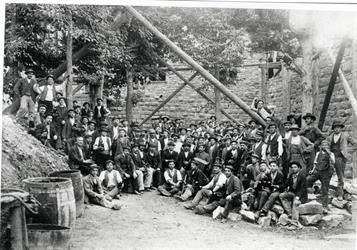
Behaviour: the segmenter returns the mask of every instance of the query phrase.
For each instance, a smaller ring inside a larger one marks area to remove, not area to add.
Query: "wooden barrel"
[[[67,227],[57,225],[49,224],[28,224],[27,227],[28,236],[29,250],[68,250],[70,246],[69,247],[71,236],[71,229]]]
[[[38,223],[59,225],[67,227],[73,228],[75,224],[76,214],[76,209],[73,189],[72,182],[70,178],[55,177],[40,177],[36,178],[30,178],[23,181],[24,185],[24,189],[36,198],[41,204],[38,209],[38,214],[33,216],[33,223]]]
[[[51,177],[58,177],[71,178],[72,182],[75,200],[76,206],[76,217],[79,217],[83,215],[84,211],[84,193],[82,176],[80,171],[78,170],[66,170],[62,171],[58,171],[54,172],[49,175]]]

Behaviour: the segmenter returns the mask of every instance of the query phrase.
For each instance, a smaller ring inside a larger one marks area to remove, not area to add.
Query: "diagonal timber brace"
[[[136,18],[147,28],[162,41],[169,47],[181,58],[201,74],[204,78],[210,82],[233,102],[246,112],[250,116],[262,125],[266,126],[265,122],[257,113],[250,109],[249,105],[248,105],[238,97],[234,94],[214,77],[211,74],[195,61],[187,54],[176,45],[156,28],[150,22],[131,6],[124,6],[128,12],[132,14]]]

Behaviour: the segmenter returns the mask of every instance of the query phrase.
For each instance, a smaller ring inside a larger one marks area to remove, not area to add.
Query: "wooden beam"
[[[318,128],[322,131],[323,127],[328,109],[331,98],[336,81],[338,73],[343,57],[345,49],[347,45],[347,39],[344,39],[342,42],[337,55],[333,70],[331,76],[326,94],[322,108],[319,119]]]
[[[177,66],[179,67],[175,67],[173,68],[177,71],[186,71],[193,70],[192,67],[188,66]],[[167,67],[159,67],[158,69],[161,71],[172,71]]]
[[[262,66],[261,71],[261,98],[264,102],[265,104],[266,102],[266,97],[268,93],[267,92],[267,72],[266,68],[263,68]]]
[[[195,87],[191,82],[187,81],[183,75],[177,71],[170,65],[165,61],[157,55],[156,54],[156,58],[163,64],[170,68],[174,74],[175,74],[188,85],[192,88],[205,99],[210,102],[210,103],[215,104],[214,100],[213,100],[204,93],[198,88]],[[229,114],[221,108],[220,110],[222,114],[226,116],[229,119],[237,124],[241,124],[240,122],[235,119]]]
[[[132,113],[133,105],[132,101],[133,93],[133,69],[130,67],[126,69],[126,75],[127,87],[126,106],[126,119],[128,122],[130,128],[133,120],[133,111]],[[129,132],[130,134],[130,131]]]
[[[221,113],[222,115],[221,111],[222,107],[221,109],[221,95],[220,91],[216,88],[214,88],[215,100],[214,99],[215,105],[215,110],[216,124],[219,124],[221,121]]]
[[[266,126],[266,122],[243,101],[238,97],[234,94],[226,87],[215,78],[206,70],[175,44],[170,40],[155,27],[144,17],[137,11],[133,7],[129,6],[124,6],[133,16],[137,18],[140,22],[169,47],[181,58],[190,65],[201,74],[204,78],[210,82],[216,87],[233,102],[237,105],[250,116],[258,122],[264,126]]]
[[[355,39],[353,39],[352,44],[352,90],[354,94],[355,97],[357,97],[357,29],[357,18],[355,18],[353,28],[353,32]],[[357,151],[352,154],[352,172],[353,180],[356,184],[357,180]],[[352,128],[357,128],[357,115],[353,113],[352,122]],[[352,129],[352,135],[353,139],[357,141],[357,129]]]
[[[73,97],[84,85],[85,87],[85,83],[80,83],[72,92]]]
[[[346,94],[350,102],[353,111],[355,116],[357,116],[357,101],[350,86],[341,69],[342,68],[339,68],[338,73],[339,77],[344,88]],[[329,55],[331,59],[332,61],[333,59],[333,57],[331,52],[329,50]]]
[[[145,123],[156,113],[164,106],[186,86],[188,81],[189,82],[191,81],[200,73],[196,72],[186,81],[186,79],[183,84],[182,84],[173,92],[163,101],[142,121],[139,125],[140,126],[141,126]]]

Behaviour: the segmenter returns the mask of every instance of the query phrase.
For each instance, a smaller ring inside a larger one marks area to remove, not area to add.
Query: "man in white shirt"
[[[267,154],[268,160],[275,159],[275,160],[280,159],[283,153],[283,142],[282,137],[277,131],[277,126],[275,123],[271,123],[268,125],[269,135],[266,139],[267,147]],[[281,165],[279,164],[278,164],[279,166]]]
[[[52,112],[53,108],[53,103],[56,99],[56,93],[63,90],[63,85],[60,85],[56,87],[54,84],[54,77],[52,74],[48,74],[46,78],[46,84],[40,87],[38,83],[34,84],[34,91],[40,95],[39,104],[43,104],[46,105],[47,109],[48,112]]]
[[[221,198],[224,194],[224,186],[226,182],[227,177],[226,176],[221,170],[222,170],[222,165],[217,163],[216,162],[213,166],[213,173],[214,175],[210,182],[206,185],[201,188],[197,193],[191,203],[184,205],[185,208],[189,209],[193,209],[198,206],[200,202],[204,197],[208,197],[209,198],[208,202],[211,202],[212,200]]]
[[[157,188],[162,195],[167,196],[172,196],[176,194],[181,191],[182,185],[182,177],[179,170],[175,169],[175,163],[174,161],[170,161],[168,165],[168,169],[164,172],[164,175],[165,183]]]
[[[122,184],[123,182],[120,174],[118,170],[114,170],[114,163],[111,159],[106,162],[106,170],[102,171],[100,174],[99,178],[103,187],[104,191],[105,194],[111,198],[115,198],[120,199],[120,192],[122,188]]]
[[[103,169],[104,169],[106,161],[110,159],[111,153],[111,147],[112,145],[111,140],[107,135],[108,132],[107,128],[102,128],[100,132],[100,136],[97,137],[93,145],[93,150],[95,153],[95,160],[98,166],[99,166]]]

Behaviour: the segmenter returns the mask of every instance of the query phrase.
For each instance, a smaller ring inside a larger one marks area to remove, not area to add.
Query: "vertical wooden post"
[[[313,95],[312,78],[311,76],[312,66],[313,46],[311,37],[309,34],[305,34],[301,41],[301,46],[303,49],[303,69],[305,73],[302,78],[303,93],[302,96],[302,113],[303,115],[308,112],[311,113],[313,112],[313,103],[314,103],[313,99],[314,99]]]
[[[131,67],[126,70],[127,92],[126,101],[126,119],[128,122],[129,126],[130,126],[133,120],[133,111],[132,113],[133,105],[132,101],[133,93],[133,71]]]
[[[284,121],[289,114],[290,114],[291,110],[291,104],[290,97],[291,99],[290,91],[291,93],[290,82],[290,73],[282,64],[281,68],[282,67],[281,73],[282,77],[283,93],[285,93],[285,95],[283,95],[283,119]]]
[[[74,107],[73,106],[72,86],[73,81],[72,68],[72,32],[73,28],[72,15],[71,11],[69,9],[68,14],[69,21],[67,36],[66,52],[67,70],[67,77],[66,91],[67,105],[69,109]]]
[[[353,27],[354,33],[352,33],[356,36],[353,36],[354,38],[352,42],[352,91],[356,99],[357,97],[357,29],[356,31],[357,25],[357,18],[355,18]],[[357,152],[354,152],[352,156],[353,156],[352,165],[353,180],[356,184],[357,182]],[[352,135],[354,140],[357,140],[357,116],[353,111],[352,124]]]
[[[267,68],[266,66],[262,66],[261,69],[261,100],[263,100],[265,104],[267,100],[266,97],[268,93],[267,92]]]
[[[19,204],[19,205],[14,207],[10,209],[10,213],[11,235],[11,250],[20,250],[25,249],[24,243],[23,226],[22,217],[23,219],[21,205]]]

